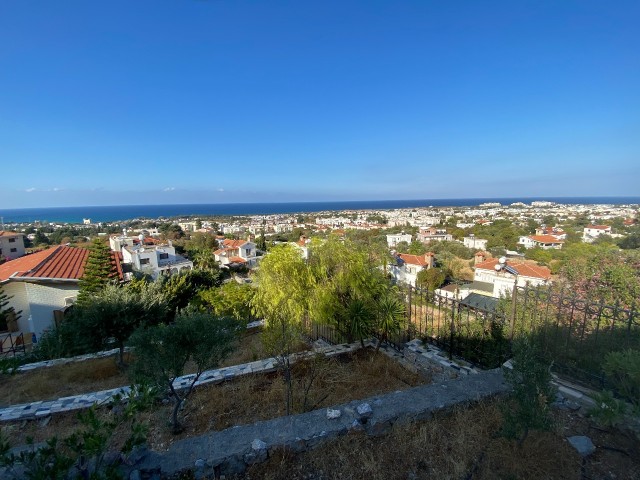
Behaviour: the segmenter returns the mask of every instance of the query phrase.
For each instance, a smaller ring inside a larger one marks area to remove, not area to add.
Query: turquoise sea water
[[[640,204],[640,197],[544,197],[540,198],[493,198],[393,200],[324,202],[258,203],[213,204],[144,205],[112,206],[58,207],[41,208],[0,209],[0,215],[5,223],[23,223],[37,221],[63,223],[82,223],[83,218],[90,218],[92,222],[111,222],[141,218],[164,218],[185,216],[244,215],[260,215],[347,210],[375,210],[437,206],[476,206],[482,203],[497,202],[506,205],[516,202],[530,203],[543,200],[566,204]]]

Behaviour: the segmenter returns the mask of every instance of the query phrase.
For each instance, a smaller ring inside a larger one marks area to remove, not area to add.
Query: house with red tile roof
[[[591,243],[597,238],[602,235],[607,235],[612,236],[612,231],[611,226],[603,225],[587,225],[583,230],[583,242]]]
[[[561,249],[563,245],[564,241],[557,236],[548,234],[542,235],[520,236],[517,244],[525,246],[523,247],[527,249],[539,247],[545,250],[552,249]]]
[[[242,240],[224,239],[221,243],[219,249],[213,252],[216,261],[222,266],[228,266],[231,264],[236,264],[245,265],[249,268],[253,268],[256,267],[261,257],[257,256],[257,245],[250,240]]]
[[[25,333],[25,340],[29,340],[33,332],[37,339],[47,329],[53,327],[56,318],[61,318],[63,313],[75,300],[79,291],[78,283],[84,272],[84,268],[89,253],[89,249],[64,246],[55,246],[44,250],[30,254],[0,265],[0,282],[6,294],[11,297],[10,304],[17,312],[21,312],[17,327],[19,331]],[[123,279],[121,254],[114,252],[111,257],[116,270],[114,279]]]
[[[536,286],[549,284],[551,281],[551,272],[549,268],[518,260],[507,259],[506,263],[511,269],[500,268],[500,259],[496,258],[490,258],[474,265],[474,282],[466,287],[471,291],[475,291],[481,294],[488,294],[496,298],[503,296],[509,292],[511,292],[516,281],[518,286],[524,286],[529,285]],[[508,271],[510,270],[517,272],[517,275]]]
[[[397,254],[395,257],[395,262],[389,266],[389,271],[396,281],[402,283],[409,284],[415,287],[417,280],[417,276],[420,271],[431,268],[435,266],[435,256],[433,252],[428,252],[423,255]]]
[[[127,245],[122,248],[122,259],[124,263],[130,271],[137,272],[147,275],[155,280],[163,276],[168,276],[188,271],[193,269],[193,262],[190,260],[176,253],[175,248],[170,242],[168,243],[157,242],[151,243],[141,240],[132,246]],[[125,276],[130,277],[131,273],[128,272]]]
[[[25,255],[24,234],[15,232],[0,230],[0,262],[2,259],[9,260],[13,260]]]

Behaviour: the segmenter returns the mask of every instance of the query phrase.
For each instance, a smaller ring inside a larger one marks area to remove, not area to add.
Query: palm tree
[[[359,339],[363,348],[364,348],[364,338],[371,336],[375,318],[375,313],[365,301],[355,298],[357,299],[352,299],[347,308],[347,325],[349,337]]]
[[[382,295],[377,302],[376,321],[375,327],[378,340],[376,351],[377,353],[383,341],[387,341],[390,336],[396,334],[400,333],[403,329],[406,322],[406,310],[404,304],[394,290],[390,289]]]

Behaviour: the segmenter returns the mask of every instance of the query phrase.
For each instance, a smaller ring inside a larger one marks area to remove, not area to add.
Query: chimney
[[[476,253],[474,259],[474,265],[476,265],[486,260],[486,253],[481,251],[480,251]]]
[[[434,253],[432,252],[428,252],[424,254],[425,260],[428,269],[433,267],[435,263],[434,260]]]

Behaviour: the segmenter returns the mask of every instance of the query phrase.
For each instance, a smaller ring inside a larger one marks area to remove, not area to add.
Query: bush
[[[624,351],[612,352],[606,355],[603,369],[613,386],[620,395],[633,403],[635,409],[640,410],[640,350],[629,349]]]
[[[504,421],[502,434],[507,438],[518,439],[518,443],[522,444],[531,429],[540,430],[549,430],[552,425],[552,418],[550,414],[550,402],[554,399],[555,392],[551,383],[550,362],[546,362],[540,357],[532,341],[525,337],[515,342],[513,347],[514,355],[512,361],[513,369],[504,368],[505,380],[513,387],[512,399],[503,410]]]

